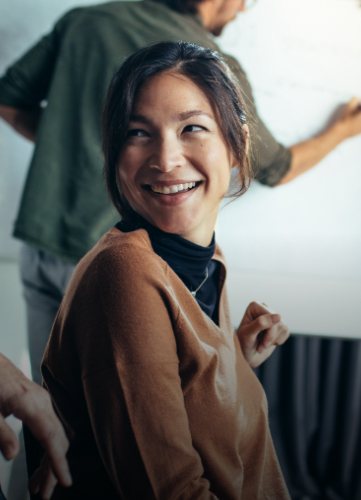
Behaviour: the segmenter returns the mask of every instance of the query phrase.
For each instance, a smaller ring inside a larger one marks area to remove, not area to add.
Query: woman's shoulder
[[[140,274],[153,273],[157,272],[162,274],[167,271],[167,265],[153,250],[148,233],[143,229],[127,232],[123,232],[116,228],[112,228],[107,232],[81,261],[80,266],[90,271],[108,274],[115,276],[120,273],[124,276],[131,274],[133,278]]]

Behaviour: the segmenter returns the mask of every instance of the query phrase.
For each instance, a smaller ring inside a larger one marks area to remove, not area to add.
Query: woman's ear
[[[250,148],[250,135],[249,128],[247,124],[245,124],[241,126],[244,134],[245,144],[245,158],[248,156]],[[237,168],[239,168],[239,165],[234,161],[234,158],[233,157],[232,164],[232,169]]]
[[[250,135],[249,128],[247,124],[244,124],[242,127],[243,130],[245,134],[245,140],[246,148],[245,152],[247,156],[249,154],[250,140]]]

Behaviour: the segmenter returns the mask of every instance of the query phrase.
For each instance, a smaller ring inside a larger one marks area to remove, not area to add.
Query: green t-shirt
[[[71,10],[55,24],[54,29],[11,66],[0,80],[0,103],[17,108],[37,108],[40,104],[44,105],[33,155],[29,169],[14,230],[14,236],[71,261],[76,261],[84,255],[107,229],[119,218],[107,195],[102,173],[103,163],[100,133],[101,112],[108,85],[114,73],[129,54],[150,43],[163,40],[185,40],[218,50],[213,38],[205,29],[197,16],[180,14],[161,3],[147,0],[139,2],[118,1]],[[251,90],[246,76],[233,58],[230,63],[240,79],[250,111],[254,114],[253,150],[256,156],[256,166],[259,181],[269,185],[275,185],[290,167],[290,152],[274,139],[256,114]]]

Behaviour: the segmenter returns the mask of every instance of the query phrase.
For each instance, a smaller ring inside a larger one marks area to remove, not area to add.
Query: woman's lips
[[[160,194],[167,194],[165,195],[172,194],[187,191],[195,187],[196,186],[196,182],[185,182],[187,183],[182,183],[166,186],[168,185],[161,185],[157,184],[155,185],[151,185],[150,188],[153,192]]]
[[[182,202],[189,198],[192,194],[196,192],[199,187],[204,181],[189,181],[187,182],[178,182],[173,184],[169,183],[155,184],[146,184],[142,186],[149,194],[163,204],[168,205],[177,205]]]
[[[143,185],[143,188],[155,194],[162,195],[173,195],[187,192],[197,187],[203,181],[188,181],[186,182],[168,183],[148,184]]]

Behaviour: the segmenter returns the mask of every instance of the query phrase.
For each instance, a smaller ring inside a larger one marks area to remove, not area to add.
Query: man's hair
[[[129,210],[129,205],[122,194],[118,180],[118,165],[120,155],[126,142],[130,118],[138,95],[144,84],[154,76],[166,72],[172,72],[187,77],[201,89],[207,97],[213,109],[222,134],[231,152],[238,170],[237,192],[233,196],[242,194],[247,190],[251,177],[251,169],[247,151],[247,132],[244,126],[246,120],[241,92],[238,82],[229,68],[217,52],[188,42],[161,42],[139,50],[126,59],[114,76],[110,85],[103,115],[103,149],[105,160],[104,172],[108,191],[113,203],[121,215],[125,216]]]
[[[198,5],[204,0],[154,0],[154,1],[162,3],[168,6],[172,9],[182,13],[197,13],[198,9]]]

